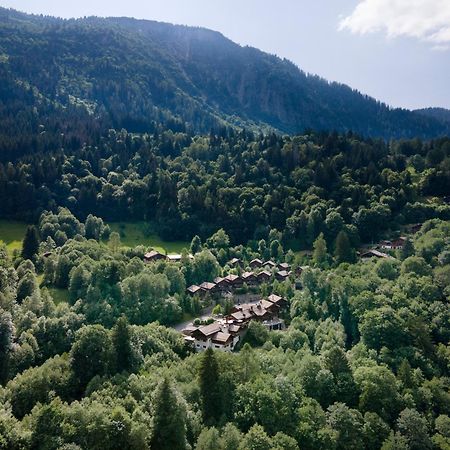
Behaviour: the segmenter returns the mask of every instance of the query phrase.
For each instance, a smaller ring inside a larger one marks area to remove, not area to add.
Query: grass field
[[[0,220],[0,241],[6,244],[8,252],[12,254],[14,250],[20,251],[22,247],[22,241],[26,230],[27,224],[20,222],[4,220]]]
[[[163,253],[180,253],[183,248],[189,248],[190,242],[178,241],[171,242],[162,240],[159,236],[154,233],[148,232],[146,224],[142,222],[131,223],[119,222],[117,223],[109,223],[111,230],[119,233],[120,234],[122,245],[130,247],[134,247],[138,245],[143,245],[155,248],[154,249]]]

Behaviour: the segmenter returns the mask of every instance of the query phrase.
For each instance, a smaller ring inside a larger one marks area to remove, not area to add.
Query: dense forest
[[[0,137],[4,139],[19,129],[22,142],[2,146],[2,153],[24,151],[41,125],[46,125],[46,132],[64,133],[65,139],[76,137],[83,140],[100,129],[124,128],[131,132],[154,132],[155,123],[162,123],[175,131],[186,128],[193,133],[206,133],[219,126],[234,125],[263,130],[271,129],[291,133],[303,133],[306,129],[347,131],[351,130],[364,136],[391,138],[431,138],[449,134],[449,124],[426,114],[391,108],[344,85],[328,82],[316,76],[306,74],[290,62],[249,47],[241,47],[216,32],[155,22],[122,18],[65,20],[48,17],[28,15],[0,8]]]
[[[77,145],[73,142],[52,151],[38,148],[46,145],[46,137],[36,137],[37,151],[14,161],[0,163],[0,218],[19,219],[36,222],[44,210],[56,211],[58,206],[67,208],[81,220],[93,213],[107,221],[130,220],[146,220],[166,239],[190,240],[195,234],[205,239],[218,229],[223,227],[235,245],[267,237],[272,229],[282,231],[282,243],[293,249],[310,249],[318,234],[323,233],[330,246],[342,229],[347,233],[355,248],[361,243],[374,242],[385,234],[390,236],[407,224],[419,223],[432,218],[450,219],[448,199],[450,180],[450,138],[423,142],[417,139],[387,142],[381,140],[363,139],[353,134],[315,133],[299,136],[259,135],[230,128],[205,136],[173,131],[160,127],[152,134],[135,134],[111,130],[90,145]]]
[[[414,112],[392,109],[349,88],[304,73],[288,61],[234,43],[213,31],[124,18],[66,20],[25,14],[0,8],[0,218],[3,223],[28,226],[19,249],[0,244],[0,450],[450,450],[450,147],[448,111],[434,108]],[[229,321],[241,301],[261,309],[274,297],[278,329],[255,316],[239,324],[239,338],[232,347],[197,348],[184,332]],[[167,256],[140,242],[124,244],[125,225],[141,225],[145,233],[166,241],[183,241],[182,254]],[[230,291],[212,291],[227,278],[242,282]],[[261,275],[259,283],[246,282]]]
[[[450,355],[449,348],[450,312],[448,302],[450,291],[450,223],[436,219],[425,222],[405,247],[390,258],[356,262],[339,244],[334,252],[328,251],[322,235],[315,241],[310,267],[303,270],[300,281],[275,282],[260,289],[284,296],[288,301],[287,330],[269,332],[260,322],[251,322],[239,352],[225,353],[209,350],[197,355],[184,344],[182,334],[158,324],[175,322],[183,311],[197,314],[199,305],[184,293],[187,284],[219,276],[232,256],[248,261],[257,255],[301,265],[305,257],[280,250],[280,234],[275,232],[257,245],[231,247],[229,237],[221,229],[203,243],[197,236],[192,243],[193,260],[185,255],[180,263],[142,263],[143,248],[121,248],[119,235],[109,232],[102,220],[90,215],[83,224],[65,208],[56,213],[43,213],[37,227],[29,227],[21,254],[11,259],[3,249],[0,259],[0,357],[2,386],[0,390],[0,447],[8,449],[156,449],[315,450],[320,449],[447,450],[450,443]],[[48,290],[53,286],[69,287],[69,301],[56,304]]]

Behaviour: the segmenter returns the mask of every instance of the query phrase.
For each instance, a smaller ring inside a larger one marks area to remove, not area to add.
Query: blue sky
[[[28,12],[54,15],[64,17],[80,17],[89,15],[108,16],[128,16],[210,28],[218,31],[242,45],[250,45],[291,60],[305,71],[317,74],[329,80],[343,82],[393,106],[412,108],[435,106],[450,108],[450,0],[195,0],[129,0],[125,1],[107,0],[79,0],[70,3],[63,0],[0,0],[0,5]]]

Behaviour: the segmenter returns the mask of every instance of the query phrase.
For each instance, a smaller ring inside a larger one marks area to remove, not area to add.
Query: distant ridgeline
[[[0,8],[0,153],[2,158],[10,159],[31,151],[77,147],[84,142],[91,142],[109,128],[124,129],[130,132],[154,132],[159,124],[174,131],[187,131],[192,134],[215,132],[224,126],[243,127],[254,130],[300,133],[310,129],[344,132],[352,131],[364,136],[389,138],[433,138],[448,134],[450,121],[442,120],[442,113],[393,109],[342,84],[328,82],[316,76],[306,74],[290,62],[249,47],[241,47],[219,33],[208,30],[126,18],[62,20],[50,17],[34,16]]]

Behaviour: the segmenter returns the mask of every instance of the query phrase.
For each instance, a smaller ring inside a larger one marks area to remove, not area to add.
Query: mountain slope
[[[83,130],[94,126],[88,123],[93,116],[101,126],[124,127],[131,131],[149,131],[160,121],[175,129],[186,124],[195,132],[204,132],[223,123],[251,127],[270,128],[289,133],[300,132],[308,128],[357,132],[364,135],[388,138],[417,136],[428,138],[448,133],[449,126],[434,118],[401,109],[393,109],[344,85],[328,82],[318,77],[307,75],[290,62],[249,47],[241,47],[218,33],[209,30],[124,18],[66,20],[25,14],[0,8],[0,77],[10,86],[0,91],[0,106],[2,117],[15,118],[18,110],[29,117],[44,116],[35,119],[36,125],[52,117],[51,123],[67,132],[72,127],[73,121],[63,117],[76,115]],[[0,130],[10,129],[2,123]],[[33,126],[24,122],[24,127]]]
[[[415,112],[424,116],[430,117],[435,119],[439,121],[444,124],[450,125],[450,111],[449,109],[441,108],[433,108],[429,107],[431,108],[427,108],[415,110]]]

